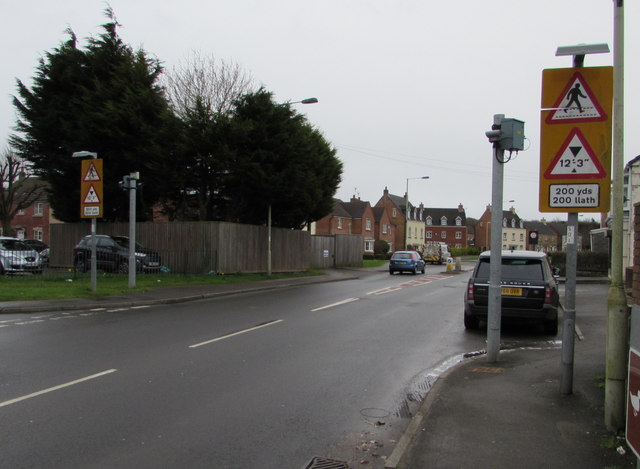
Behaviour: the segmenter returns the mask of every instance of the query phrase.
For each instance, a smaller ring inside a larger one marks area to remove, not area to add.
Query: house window
[[[426,219],[426,225],[431,226],[432,224],[432,220],[431,216],[428,216]]]
[[[394,208],[392,210],[392,217],[395,218],[396,218],[397,214],[397,210],[398,209]]]
[[[343,228],[343,219],[339,217],[338,218],[337,225],[337,229],[342,230]]]
[[[385,224],[383,224],[382,228],[382,232],[383,234],[387,234],[388,230],[386,222]]]
[[[366,241],[365,239],[365,252],[373,252],[374,250],[374,240],[367,239]]]
[[[41,202],[36,202],[34,205],[34,216],[43,216],[44,210],[44,204]]]
[[[462,226],[462,221],[461,217],[456,217],[456,226]]]
[[[421,228],[420,231],[420,238],[423,239],[424,239],[424,228]]]
[[[516,241],[515,240],[516,236],[515,238],[515,233],[512,233],[512,241]]]
[[[39,241],[42,241],[43,239],[43,231],[41,227],[37,227],[33,229],[33,238]]]
[[[426,239],[432,239],[432,231],[426,231]]]
[[[371,231],[371,219],[367,218],[366,221],[366,231]]]
[[[507,241],[507,233],[503,233],[503,241]]]
[[[447,233],[446,231],[442,231],[441,234],[441,239],[446,239]]]
[[[520,241],[524,241],[524,234],[522,233],[520,233]]]
[[[516,223],[515,219],[512,219],[511,222],[511,227],[514,228],[516,227]]]
[[[456,231],[455,234],[455,239],[462,239],[462,233],[458,231]]]
[[[16,213],[16,215],[23,215],[25,214],[24,209],[19,209]]]
[[[441,219],[441,226],[447,226],[447,219],[444,215]]]

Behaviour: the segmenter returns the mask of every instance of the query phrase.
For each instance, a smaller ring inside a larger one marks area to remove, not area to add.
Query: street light
[[[408,193],[409,187],[409,180],[425,179],[429,179],[429,176],[421,176],[423,177],[406,178],[405,209],[405,249],[408,249],[408,230],[409,208],[409,197]]]
[[[268,221],[267,219],[268,230],[267,265],[267,275],[270,277],[272,274],[272,205],[273,204],[269,203],[268,208]],[[318,99],[314,97],[310,97],[298,101],[283,103],[287,105],[292,104],[313,104],[318,103]]]

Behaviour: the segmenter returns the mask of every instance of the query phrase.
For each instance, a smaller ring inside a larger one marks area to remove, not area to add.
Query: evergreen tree
[[[150,216],[150,208],[159,198],[171,180],[156,169],[155,162],[171,158],[172,148],[169,136],[176,133],[176,123],[157,81],[162,71],[159,61],[148,57],[143,50],[135,51],[123,42],[117,32],[119,26],[111,9],[106,9],[108,22],[102,26],[105,31],[96,38],[90,38],[85,50],[78,48],[76,35],[68,29],[69,39],[44,57],[39,63],[31,89],[18,80],[18,96],[13,99],[19,116],[16,129],[19,133],[11,137],[11,142],[23,158],[33,163],[33,169],[48,185],[50,203],[56,217],[64,221],[77,221],[80,214],[80,162],[71,158],[73,151],[85,150],[96,152],[104,161],[104,218],[108,220],[128,220],[128,194],[120,189],[118,183],[124,175],[140,170],[143,189],[138,191],[139,219]]]
[[[278,104],[273,102],[271,93],[262,89],[256,92],[244,95],[239,101],[231,119],[233,160],[229,168],[229,180],[227,185],[229,204],[229,219],[244,223],[261,224],[266,223],[269,206],[271,206],[273,226],[299,229],[331,212],[333,205],[333,197],[341,180],[342,164],[335,156],[336,152],[324,138],[319,131],[311,126],[302,115],[297,113],[287,104]]]

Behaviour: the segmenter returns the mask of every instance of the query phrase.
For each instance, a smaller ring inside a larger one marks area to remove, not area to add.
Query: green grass
[[[373,260],[363,260],[363,267],[368,268],[379,267],[389,262],[388,260],[380,260],[377,259]]]
[[[223,284],[247,282],[283,278],[290,278],[317,275],[322,275],[321,271],[311,270],[307,272],[274,274],[270,278],[265,274],[193,275],[159,274],[141,274],[136,276],[136,288],[128,289],[128,275],[106,274],[98,271],[96,286],[96,292],[91,291],[90,274],[76,274],[72,272],[59,272],[40,275],[16,276],[0,276],[0,298],[4,301],[18,301],[100,297],[135,292],[142,292],[169,286]]]

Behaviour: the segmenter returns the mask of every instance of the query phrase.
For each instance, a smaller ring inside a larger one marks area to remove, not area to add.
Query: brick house
[[[361,200],[353,196],[349,202],[343,202],[334,198],[334,209],[332,213],[317,221],[315,225],[315,234],[320,235],[347,234],[357,234],[362,235],[364,239],[363,252],[372,254],[374,253],[375,233],[375,216],[372,208],[369,202]]]
[[[524,222],[524,225],[527,230],[527,249],[532,251],[553,252],[557,251],[559,243],[559,236],[556,230],[554,230],[544,219],[541,221],[528,221]],[[532,241],[531,232],[536,232],[537,235],[535,244]]]
[[[463,248],[468,247],[468,230],[465,210],[462,204],[455,208],[426,208],[421,203],[419,210],[425,225],[425,242],[435,241],[447,243],[450,247],[457,248]]]
[[[376,241],[386,241],[389,246],[389,252],[393,252],[395,249],[395,232],[394,227],[391,223],[390,217],[385,207],[373,207],[372,209],[375,221],[375,228],[374,237]]]
[[[394,235],[393,250],[399,250],[404,249],[405,243],[405,226],[406,220],[404,212],[405,211],[406,201],[405,197],[401,197],[396,195],[390,194],[386,186],[382,196],[375,205],[375,207],[384,207],[389,215]]]
[[[527,245],[527,231],[524,226],[524,222],[516,213],[513,207],[509,210],[503,210],[502,217],[502,249],[510,249],[525,250]],[[475,232],[476,246],[482,250],[489,250],[491,245],[491,205],[487,205],[485,211],[478,221]]]

